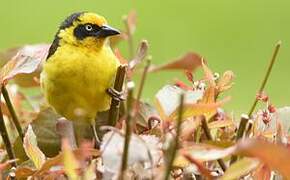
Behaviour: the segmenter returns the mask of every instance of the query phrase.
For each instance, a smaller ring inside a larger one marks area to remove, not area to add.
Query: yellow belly
[[[68,46],[63,46],[58,49],[56,53],[48,59],[44,66],[41,76],[41,82],[44,94],[49,104],[61,115],[70,120],[76,120],[82,118],[88,119],[89,120],[95,117],[97,112],[109,109],[111,98],[107,95],[106,90],[111,87],[115,76],[116,70],[119,64],[116,58],[109,48],[104,48],[97,52],[91,51],[85,48],[74,49]]]

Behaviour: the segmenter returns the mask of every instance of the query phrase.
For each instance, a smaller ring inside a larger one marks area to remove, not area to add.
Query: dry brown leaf
[[[200,67],[202,63],[202,57],[198,54],[193,52],[189,52],[187,53],[181,57],[174,59],[168,63],[163,65],[155,66],[156,67],[152,66],[153,67],[149,68],[149,72],[156,72],[166,70],[184,70],[193,71]]]

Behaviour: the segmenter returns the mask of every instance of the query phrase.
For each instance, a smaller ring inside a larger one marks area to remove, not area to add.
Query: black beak
[[[98,37],[103,38],[116,35],[120,34],[120,31],[111,27],[107,25],[104,25],[104,27],[103,25],[97,34]]]

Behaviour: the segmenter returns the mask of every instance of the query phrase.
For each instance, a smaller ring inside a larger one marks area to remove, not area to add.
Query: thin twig
[[[237,141],[243,137],[244,136],[244,132],[246,128],[247,124],[249,120],[249,116],[245,114],[244,113],[241,117],[241,119],[238,130],[236,138],[236,142]],[[231,164],[235,162],[238,158],[236,155],[234,155],[231,157],[230,164]]]
[[[3,141],[5,145],[8,156],[10,160],[15,160],[15,156],[12,145],[9,139],[8,133],[6,128],[4,120],[1,105],[0,107],[0,131]],[[12,161],[11,163],[13,167],[16,167],[17,165],[15,161]]]
[[[24,135],[18,118],[16,112],[10,99],[9,94],[5,86],[3,84],[2,89],[2,93],[6,103],[8,109],[12,118],[12,120],[18,132],[20,138],[22,142],[23,141]]]
[[[277,58],[278,53],[281,46],[281,41],[279,41],[276,45],[274,51],[269,65],[267,69],[266,75],[265,75],[261,85],[259,89],[258,93],[262,93],[265,87],[269,77],[272,70],[273,66],[274,65]],[[254,112],[255,108],[257,104],[258,100],[256,97],[255,100],[248,114],[249,117],[251,117],[253,112]]]
[[[144,68],[141,79],[137,95],[137,100],[136,98],[137,103],[140,101],[142,93],[144,88],[145,82],[147,76],[148,70],[151,64],[151,59],[149,56],[146,61],[146,66]]]
[[[166,164],[167,164],[165,172],[164,180],[168,180],[170,176],[173,165],[174,160],[176,155],[177,149],[179,145],[179,137],[181,129],[182,119],[184,104],[184,94],[181,94],[180,99],[180,103],[178,116],[176,130],[176,135],[175,139],[172,143],[168,150],[170,152],[167,154],[167,158],[168,160]]]
[[[213,138],[210,132],[206,119],[204,116],[201,116],[201,118],[202,128],[208,140],[213,141]],[[224,159],[218,159],[217,161],[220,166],[224,172],[226,171],[227,167],[225,164],[226,163],[222,160]]]
[[[113,98],[112,99],[111,106],[109,111],[108,122],[109,125],[114,126],[119,117],[120,101],[120,100]],[[123,88],[123,85],[125,78],[127,66],[123,65],[120,65],[118,68],[114,85],[114,89],[119,92],[121,93]]]
[[[124,21],[125,27],[127,31],[128,39],[127,38],[128,44],[129,58],[127,59],[132,59],[134,56],[134,49],[133,36],[131,30],[129,26],[130,26],[127,21],[127,17],[123,19],[125,20]]]
[[[127,83],[128,92],[127,103],[127,112],[126,125],[126,129],[124,147],[123,151],[121,169],[120,180],[124,179],[124,172],[126,171],[127,167],[128,157],[130,140],[132,131],[133,121],[132,119],[133,115],[132,104],[133,106],[133,93],[134,85],[133,81],[131,81]]]

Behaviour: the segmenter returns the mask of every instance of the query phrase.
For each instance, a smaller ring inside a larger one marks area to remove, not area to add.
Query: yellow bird
[[[46,100],[59,114],[72,121],[87,121],[93,125],[93,129],[97,139],[95,127],[95,118],[98,112],[108,110],[110,106],[111,98],[107,92],[112,85],[119,63],[111,49],[108,37],[119,34],[119,31],[109,26],[105,18],[94,13],[86,12],[79,12],[71,15],[61,24],[49,51],[48,55],[41,74],[41,84]]]

